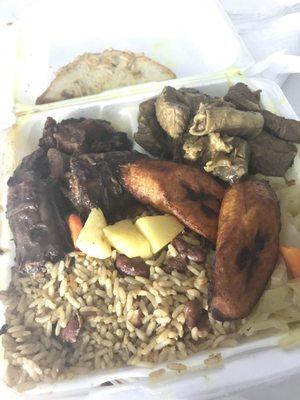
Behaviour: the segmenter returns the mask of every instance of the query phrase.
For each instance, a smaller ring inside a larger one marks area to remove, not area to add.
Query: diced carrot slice
[[[67,221],[70,231],[73,243],[76,248],[76,242],[80,232],[82,230],[83,226],[82,220],[81,220],[80,216],[79,216],[75,214],[70,214],[67,219]]]

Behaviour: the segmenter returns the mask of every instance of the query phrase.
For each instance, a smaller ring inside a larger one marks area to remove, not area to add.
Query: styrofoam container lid
[[[81,2],[54,0],[50,2],[34,2],[32,6],[26,8],[16,24],[6,27],[10,32],[10,39],[6,37],[6,43],[0,46],[2,60],[9,60],[11,79],[7,79],[6,98],[13,92],[13,102],[18,110],[23,110],[34,104],[36,99],[48,86],[54,77],[54,72],[83,52],[100,52],[109,47],[137,52],[143,52],[148,56],[172,69],[179,78],[223,71],[233,68],[244,69],[252,64],[253,60],[240,38],[235,31],[229,19],[217,1],[188,0],[182,1],[168,1],[154,0],[150,2],[139,0],[111,0],[106,2],[94,0],[88,0]]]

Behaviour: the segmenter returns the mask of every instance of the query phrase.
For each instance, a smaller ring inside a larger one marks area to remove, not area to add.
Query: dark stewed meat
[[[160,157],[168,159],[172,158],[172,148],[171,144],[172,140],[167,134],[161,127],[158,122],[156,116],[155,106],[156,98],[153,98],[143,102],[139,105],[138,130],[135,134],[135,140],[139,145],[153,156]]]
[[[188,126],[191,114],[191,108],[189,103],[184,95],[178,90],[170,86],[166,86],[156,100],[155,105],[157,118],[160,125],[173,139],[177,140],[181,138],[183,134],[186,130]]]
[[[123,187],[120,182],[120,178],[119,167],[124,164],[135,159],[138,153],[134,153],[129,151],[117,151],[113,152],[98,154],[75,154],[71,157],[70,164],[70,172],[67,178],[67,188],[65,192],[77,210],[84,215],[88,213],[90,209],[97,207],[101,208],[104,214],[110,221],[113,216],[126,212],[127,208],[132,205],[134,201],[132,197]]]
[[[251,155],[249,167],[251,173],[260,173],[267,176],[284,176],[288,168],[292,165],[297,152],[296,146],[292,144],[275,137],[268,133],[263,131],[261,134],[254,139],[249,141],[248,143],[251,150]]]
[[[229,88],[228,92],[225,96],[224,99],[234,104],[239,110],[246,111],[260,111],[260,106],[259,104],[260,100],[260,96],[261,90],[253,91],[245,84],[240,82]]]
[[[240,82],[230,88],[224,99],[231,102],[239,109],[246,111],[260,111],[264,118],[264,129],[269,133],[281,139],[292,142],[300,143],[300,121],[285,118],[277,115],[269,111],[261,109],[259,104],[260,98],[260,90],[255,91],[251,91],[248,86]]]
[[[47,261],[55,262],[63,258],[65,254],[73,249],[69,231],[65,221],[66,216],[75,210],[68,197],[80,211],[88,210],[94,206],[101,207],[108,216],[121,210],[126,210],[126,205],[133,201],[118,182],[118,165],[123,162],[131,160],[132,155],[131,151],[122,151],[110,152],[114,150],[126,150],[131,149],[131,143],[125,133],[115,131],[107,121],[87,119],[82,118],[65,120],[60,123],[49,117],[46,121],[39,148],[24,158],[8,182],[8,189],[7,215],[16,246],[16,263],[21,272],[33,274],[46,271],[44,267]],[[81,152],[93,152],[102,154],[80,155]],[[66,192],[68,196],[63,196]],[[77,154],[70,157],[73,153]]]
[[[16,263],[21,272],[35,274],[35,273],[44,272],[44,266],[47,261],[55,262],[63,258],[65,253],[71,251],[72,247],[67,226],[61,216],[59,201],[61,195],[57,187],[53,184],[45,182],[31,172],[26,171],[21,179],[10,178],[9,184],[7,210],[7,215],[14,239],[16,247]]]
[[[53,118],[48,117],[45,124],[42,137],[39,142],[40,146],[47,149],[51,148],[55,148],[68,154],[73,154],[74,152],[83,153],[96,153],[123,150],[130,150],[132,145],[125,132],[117,132],[108,121],[97,119],[87,119],[83,118],[77,119],[67,119],[58,124]]]
[[[65,178],[65,174],[69,171],[70,157],[70,156],[54,148],[50,148],[47,153],[47,156],[50,173],[51,178],[56,181],[61,181]]]
[[[35,176],[39,178],[44,179],[48,177],[50,172],[48,163],[46,155],[47,152],[42,148],[38,148],[38,149],[23,158],[22,162],[20,164],[15,170],[13,176],[9,181],[9,185],[22,181],[24,176],[28,172],[34,171]]]
[[[276,115],[268,111],[264,110],[262,114],[264,118],[264,127],[266,131],[279,138],[284,140],[293,142],[300,143],[300,121],[285,118],[281,116]]]

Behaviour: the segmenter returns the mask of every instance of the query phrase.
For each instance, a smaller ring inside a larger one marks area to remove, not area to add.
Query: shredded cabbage
[[[299,214],[300,208],[300,185],[291,185],[293,186],[288,186],[282,189],[277,190],[276,195],[277,193],[278,200],[279,198],[281,208],[285,210],[291,214],[293,216],[295,216]]]
[[[242,321],[238,331],[240,335],[250,336],[268,330],[285,333],[290,332],[279,341],[279,345],[285,348],[293,347],[300,344],[300,326],[295,329],[295,325],[300,324],[300,279],[288,280],[287,271],[284,260],[280,258],[278,263],[264,292],[255,308],[249,316]],[[281,221],[282,227],[280,235],[280,242],[286,245],[300,248],[300,186],[298,181],[296,185],[288,186],[283,178],[267,178],[267,179],[276,192],[280,203],[281,213]]]
[[[287,349],[298,346],[300,345],[300,328],[295,328],[297,329],[290,330],[290,332],[286,335],[281,338],[278,343],[281,348]]]
[[[270,280],[270,287],[271,289],[287,284],[288,279],[287,276],[287,271],[285,263],[282,257],[281,257],[275,268]]]
[[[250,336],[268,330],[285,333],[291,329],[291,325],[300,322],[300,279],[288,280],[286,266],[284,261],[281,257],[273,273],[267,288],[253,311],[248,317],[243,320],[239,329],[239,335]],[[295,335],[290,338],[286,342],[292,341],[293,345],[296,343],[300,342]]]
[[[293,218],[293,224],[299,232],[300,230],[300,214],[296,216]]]
[[[265,313],[272,314],[284,309],[288,307],[293,304],[293,294],[291,289],[286,285],[282,286],[272,289],[266,290],[262,296],[258,304],[256,312],[261,314]]]
[[[300,184],[294,184],[296,185],[282,187],[279,185],[277,185],[276,193],[280,203],[281,213],[281,221],[282,227],[280,235],[280,239],[281,243],[290,246],[296,247],[300,247]]]
[[[262,179],[266,179],[269,183],[273,189],[273,190],[277,190],[282,189],[288,186],[284,178],[282,177],[266,177],[260,174],[256,174]]]

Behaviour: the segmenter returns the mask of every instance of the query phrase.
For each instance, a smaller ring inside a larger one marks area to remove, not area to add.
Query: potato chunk
[[[153,253],[156,253],[173,240],[184,228],[183,224],[180,223],[174,216],[166,214],[167,215],[152,216],[148,216],[139,218],[136,222],[136,226],[141,233],[145,236],[150,243],[151,248]]]
[[[149,258],[152,256],[150,245],[148,241],[139,231],[135,225],[129,220],[122,220],[112,225],[105,227],[103,231],[107,239],[110,243],[116,250],[130,258],[136,257]]]
[[[88,256],[97,258],[101,259],[105,259],[111,256],[111,247],[109,243],[105,237],[103,233],[103,229],[107,224],[104,216],[101,209],[94,208],[91,211],[85,224],[80,233],[76,242],[76,247]]]

